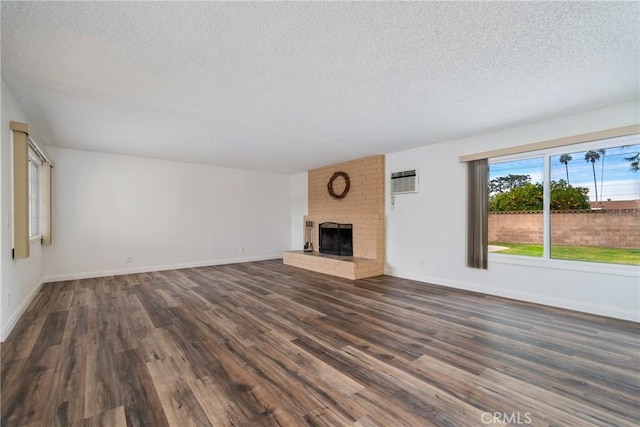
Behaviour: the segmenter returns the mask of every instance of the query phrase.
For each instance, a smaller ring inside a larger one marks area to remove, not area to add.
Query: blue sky
[[[627,200],[640,198],[640,172],[630,172],[630,162],[624,159],[640,151],[640,143],[632,146],[607,148],[604,157],[604,162],[602,156],[595,164],[598,196],[598,200]],[[543,158],[535,158],[491,164],[490,169],[490,179],[510,174],[523,174],[530,175],[533,183],[543,181]],[[576,151],[566,150],[572,156],[572,160],[568,163],[569,181],[572,186],[588,187],[590,201],[595,201],[595,196],[592,166],[590,162],[584,161],[585,151]],[[560,155],[551,156],[551,180],[566,179],[565,166],[559,162]],[[604,183],[601,185],[601,178],[604,163]]]

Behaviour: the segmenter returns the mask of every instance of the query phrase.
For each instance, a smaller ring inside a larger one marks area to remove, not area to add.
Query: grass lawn
[[[640,265],[640,251],[637,249],[627,249],[579,246],[552,246],[551,251],[551,257],[557,259],[578,260],[585,261],[635,265]],[[542,245],[515,244],[509,243],[489,243],[492,245],[503,246],[509,248],[494,253],[519,255],[540,257],[544,254]]]

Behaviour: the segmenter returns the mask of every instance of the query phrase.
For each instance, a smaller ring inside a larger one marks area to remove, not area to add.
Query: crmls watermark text
[[[531,424],[532,421],[530,412],[521,413],[521,412],[504,413],[498,412],[491,413],[489,412],[483,412],[481,415],[481,420],[483,424],[501,424],[522,425],[526,425]]]

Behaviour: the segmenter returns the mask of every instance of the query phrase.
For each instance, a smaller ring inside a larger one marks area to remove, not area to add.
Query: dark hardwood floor
[[[560,426],[634,426],[640,423],[639,405],[640,327],[635,324],[383,276],[354,282],[284,266],[279,260],[45,284],[2,348],[2,426],[26,425],[233,426],[279,425],[346,426],[482,426],[504,421],[512,425]]]

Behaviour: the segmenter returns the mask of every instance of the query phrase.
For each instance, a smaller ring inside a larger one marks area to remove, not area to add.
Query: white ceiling
[[[638,2],[597,2],[351,3],[73,2],[2,2],[1,30],[2,76],[23,107],[42,142],[49,145],[257,170],[292,173],[368,155],[397,151],[639,98],[640,15]]]

